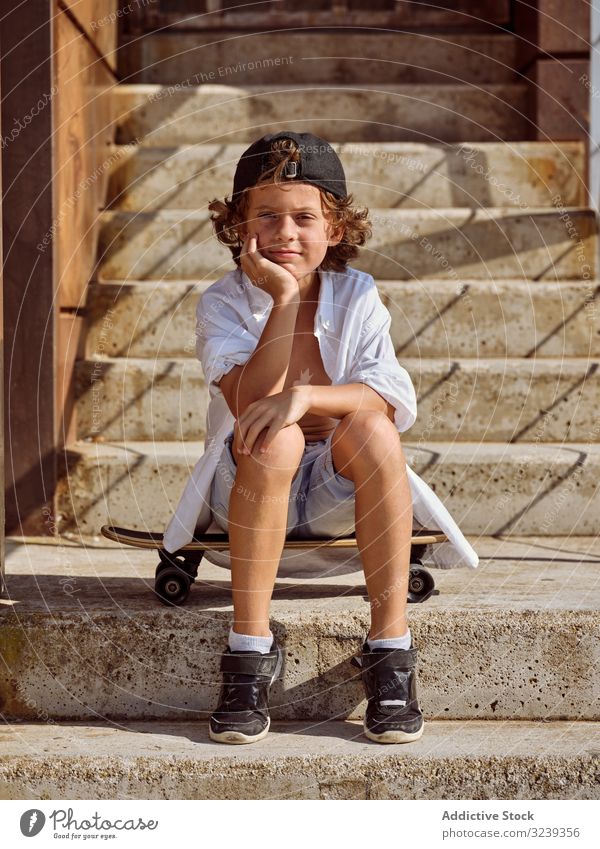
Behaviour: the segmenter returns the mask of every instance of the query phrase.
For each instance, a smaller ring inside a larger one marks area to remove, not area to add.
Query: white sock
[[[273,641],[273,635],[270,631],[270,636],[267,637],[241,634],[234,632],[233,628],[230,628],[229,637],[229,647],[231,651],[255,651],[264,654],[270,652]]]
[[[401,649],[408,650],[411,645],[411,633],[409,628],[404,636],[384,639],[374,639],[376,640],[367,639],[368,646],[372,649]]]

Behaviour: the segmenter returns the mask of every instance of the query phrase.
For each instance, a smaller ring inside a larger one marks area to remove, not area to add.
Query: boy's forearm
[[[240,415],[250,403],[282,391],[284,386],[290,361],[299,302],[297,298],[291,296],[287,298],[282,298],[274,302],[255,351],[246,363],[237,385],[236,393]]]
[[[376,411],[384,412],[393,423],[394,419],[395,408],[380,395],[376,390],[364,383],[348,383],[350,384],[326,385],[308,385],[310,408],[308,412],[315,415],[328,416],[341,419],[346,415],[359,410]]]

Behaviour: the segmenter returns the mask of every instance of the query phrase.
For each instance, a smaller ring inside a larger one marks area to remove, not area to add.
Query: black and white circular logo
[[[40,833],[44,826],[46,818],[43,812],[38,809],[30,809],[21,815],[20,824],[20,828],[23,835],[30,837],[35,836]]]

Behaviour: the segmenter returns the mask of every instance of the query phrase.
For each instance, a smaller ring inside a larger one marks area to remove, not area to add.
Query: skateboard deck
[[[100,529],[103,536],[121,544],[142,549],[155,549],[159,550],[163,548],[163,534],[128,529],[110,525],[105,525]],[[358,546],[355,536],[335,538],[286,540],[284,544],[286,548],[313,548],[321,546],[349,548]],[[189,551],[210,550],[221,551],[229,549],[228,535],[224,533],[219,534],[213,533],[195,537],[191,542],[182,547],[179,551]],[[411,541],[412,545],[424,545],[435,544],[447,541],[447,537],[442,533],[435,531],[419,531],[412,536]]]
[[[174,552],[169,552],[164,549],[163,534],[123,528],[105,524],[101,529],[102,536],[123,545],[140,549],[158,550],[159,562],[156,569],[154,590],[161,603],[178,606],[184,603],[197,576],[200,563],[206,551],[226,551],[230,548],[228,535],[224,533],[199,535],[194,537],[191,542]],[[440,532],[423,529],[414,533],[411,539],[411,561],[409,573],[408,602],[423,602],[437,593],[432,575],[422,566],[420,559],[426,547],[448,541],[446,535]],[[284,547],[300,549],[325,547],[346,548],[357,548],[357,538],[353,535],[347,537],[285,540]]]

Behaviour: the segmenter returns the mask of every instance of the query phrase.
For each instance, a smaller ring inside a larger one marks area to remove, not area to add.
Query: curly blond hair
[[[359,255],[359,249],[372,235],[371,224],[368,218],[369,209],[353,209],[354,199],[352,193],[342,199],[317,186],[320,192],[323,212],[330,224],[332,233],[337,232],[343,226],[343,238],[337,245],[328,247],[327,252],[319,267],[324,271],[344,271],[348,262]],[[247,222],[248,191],[244,191],[237,201],[213,199],[208,205],[215,234],[220,242],[230,248],[236,265],[240,267],[240,257],[242,241],[237,228]],[[300,154],[296,143],[291,139],[277,139],[272,143],[268,161],[268,169],[264,171],[256,185],[262,185],[272,183],[285,183],[289,185],[289,180],[282,180],[281,176],[288,162],[300,162]]]

